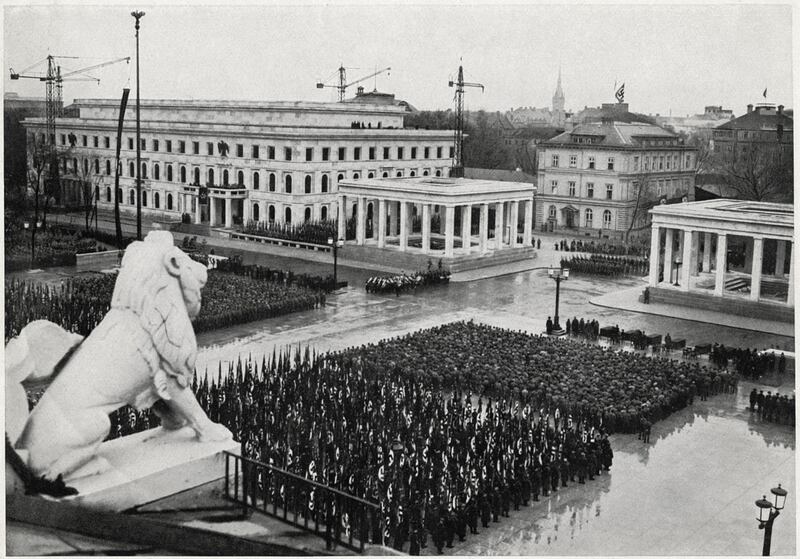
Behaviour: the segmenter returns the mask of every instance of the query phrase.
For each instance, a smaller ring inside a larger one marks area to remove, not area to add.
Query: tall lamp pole
[[[755,502],[759,512],[759,516],[757,519],[759,522],[759,529],[764,529],[764,539],[762,553],[763,556],[769,556],[770,552],[772,531],[774,520],[780,515],[780,511],[784,508],[787,492],[779,483],[778,488],[772,488],[771,491],[774,499],[774,503],[767,500],[765,496]]]
[[[337,289],[338,284],[337,279],[338,249],[344,245],[343,239],[338,239],[334,242],[334,237],[328,237],[328,245],[332,247],[333,254],[334,258],[334,270],[333,274],[334,284],[333,290]]]
[[[561,280],[567,280],[569,277],[569,268],[558,268],[552,267],[548,269],[548,276],[556,282],[556,287],[555,310],[554,316],[553,331],[556,335],[560,335],[561,327],[559,321],[559,309],[560,287]]]
[[[136,147],[136,181],[137,203],[137,239],[142,241],[141,206],[141,148],[140,125],[140,91],[139,68],[139,39],[140,19],[145,15],[145,11],[134,11],[130,13],[136,20],[135,26],[136,48]]]

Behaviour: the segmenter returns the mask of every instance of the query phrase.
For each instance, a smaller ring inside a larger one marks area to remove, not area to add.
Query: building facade
[[[713,131],[713,149],[715,153],[735,157],[742,157],[755,150],[761,150],[774,151],[786,156],[791,154],[793,147],[793,118],[784,112],[784,106],[765,104],[754,106],[750,103],[747,107],[747,113],[716,127]]]
[[[174,220],[188,213],[192,222],[227,227],[250,220],[293,222],[336,219],[336,194],[338,181],[411,176],[447,176],[452,163],[452,131],[403,129],[403,118],[409,109],[399,104],[156,100],[146,100],[141,102],[141,146],[142,212],[154,218]],[[81,195],[78,186],[88,180],[95,186],[99,209],[113,209],[114,165],[119,107],[116,100],[88,99],[75,101],[79,117],[58,119],[56,137],[63,199]],[[135,107],[129,105],[123,129],[120,162],[120,207],[124,213],[136,211],[136,170]],[[45,119],[25,119],[29,141],[45,139]]]
[[[578,233],[599,235],[623,232],[646,225],[648,208],[661,200],[679,197],[693,198],[696,149],[685,145],[677,135],[653,124],[633,121],[629,118],[619,120],[610,115],[601,121],[581,124],[572,129],[538,145],[538,177],[535,214],[537,226],[552,230],[569,230]],[[622,103],[617,110],[628,116],[627,104]]]

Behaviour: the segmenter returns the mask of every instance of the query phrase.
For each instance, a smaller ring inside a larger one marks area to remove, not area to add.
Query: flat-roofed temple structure
[[[482,256],[482,262],[474,267],[491,264],[503,252],[506,261],[530,257],[532,239],[534,186],[529,183],[468,179],[462,178],[410,177],[399,179],[363,179],[356,181],[345,180],[339,183],[339,215],[353,215],[355,220],[355,239],[346,244],[362,254],[356,247],[372,248],[388,262],[393,254],[402,253],[422,261],[434,256],[445,258],[448,265],[456,264],[466,256],[477,264]],[[339,219],[339,238],[347,239],[346,221]]]
[[[681,304],[763,318],[793,321],[794,294],[793,205],[728,199],[712,200],[657,206],[651,210],[652,228],[649,282],[652,301]]]

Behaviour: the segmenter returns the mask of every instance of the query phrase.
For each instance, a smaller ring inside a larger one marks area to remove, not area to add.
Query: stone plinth
[[[67,485],[78,489],[79,495],[63,498],[65,502],[100,510],[123,511],[197,486],[224,477],[225,461],[223,451],[238,451],[240,444],[232,440],[204,443],[197,440],[193,430],[188,426],[176,431],[167,431],[160,427],[106,442],[101,445],[97,455],[101,462],[107,462],[106,469],[103,473],[66,480]]]

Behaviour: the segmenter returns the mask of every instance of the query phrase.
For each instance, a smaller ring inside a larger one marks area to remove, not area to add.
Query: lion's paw
[[[199,428],[196,428],[197,437],[200,442],[211,442],[228,440],[233,438],[232,432],[223,425],[216,423],[211,422]]]

